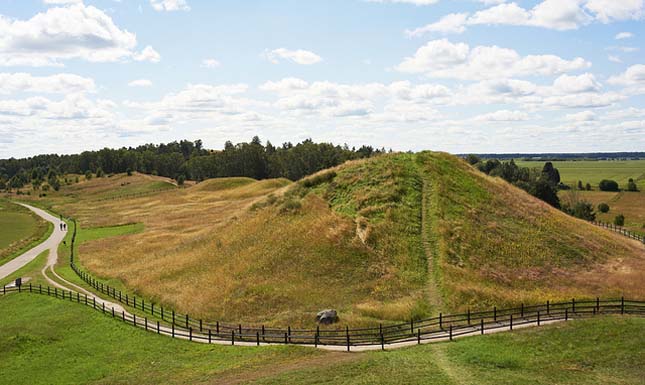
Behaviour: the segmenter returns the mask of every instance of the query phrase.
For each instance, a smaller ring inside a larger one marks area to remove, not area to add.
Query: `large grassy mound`
[[[95,274],[147,298],[201,318],[226,321],[272,325],[312,326],[315,313],[330,306],[339,310],[342,322],[355,326],[425,317],[437,312],[580,297],[642,296],[645,279],[644,246],[570,217],[500,180],[485,176],[454,156],[428,152],[417,154],[393,154],[347,163],[293,183],[282,179],[258,181],[246,178],[221,178],[181,189],[174,188],[141,196],[120,194],[114,199],[96,199],[111,194],[110,190],[136,185],[147,191],[160,180],[140,175],[129,177],[120,175],[63,187],[58,194],[46,197],[53,210],[79,217],[82,229],[139,222],[143,232],[87,241],[79,247],[79,262]]]

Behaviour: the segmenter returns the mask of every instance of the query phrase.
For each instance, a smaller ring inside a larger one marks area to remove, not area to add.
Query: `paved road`
[[[54,225],[54,230],[48,239],[21,255],[6,263],[0,267],[0,280],[12,274],[33,260],[44,251],[49,250],[48,264],[55,263],[57,256],[57,249],[59,244],[65,236],[66,232],[60,229],[61,220],[41,209],[33,207],[29,205],[20,203],[23,206],[29,209],[44,219],[50,222]]]

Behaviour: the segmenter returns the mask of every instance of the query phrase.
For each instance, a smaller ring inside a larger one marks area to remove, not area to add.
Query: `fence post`
[[[154,315],[154,302],[152,302],[151,305],[151,314]]]
[[[97,298],[93,297],[93,308],[96,309],[96,299]]]
[[[284,334],[284,344],[288,344],[288,336],[286,331]]]
[[[471,312],[470,308],[468,308],[467,315],[467,320],[469,327],[471,324]]]
[[[442,313],[440,313],[439,316],[439,324],[440,330],[443,330],[442,321]]]
[[[521,307],[521,318],[524,318],[524,305],[522,302]]]
[[[217,321],[216,324],[216,334],[219,335],[220,331],[219,325],[219,321]]]
[[[186,328],[189,328],[189,316],[187,313],[185,316],[185,320]]]
[[[211,344],[212,336],[211,330],[209,327],[208,332],[208,343]]]
[[[136,296],[133,296],[133,306],[136,310]]]
[[[125,321],[125,313],[126,312],[122,311],[122,319],[124,323]]]
[[[171,324],[172,338],[174,338],[175,334],[175,327],[174,323]]]
[[[256,345],[259,346],[260,346],[260,336],[259,331],[256,331]]]
[[[599,312],[599,297],[597,297],[596,300],[596,312]]]
[[[162,320],[166,320],[164,318],[164,313],[163,306],[160,307],[161,311],[161,316]]]
[[[144,317],[144,323],[146,332],[148,329],[148,324],[147,317]]]
[[[32,290],[32,285],[33,284],[29,283],[29,291],[31,294]]]
[[[319,346],[318,345],[319,338],[320,328],[321,327],[317,326],[315,338],[315,347]],[[264,332],[264,329],[263,330]]]
[[[199,322],[200,334],[203,330],[203,326],[202,319],[200,319]]]
[[[173,309],[172,312],[172,324],[175,324],[175,313]]]
[[[417,339],[419,346],[421,343],[421,332],[420,328],[418,329],[417,330]]]
[[[497,322],[497,310],[495,305],[493,312],[494,312],[494,322]]]
[[[350,340],[349,329],[347,325],[346,328],[346,334],[347,348],[348,353],[350,350]]]
[[[412,318],[410,320],[410,326],[411,334],[415,335],[414,334],[414,322]]]
[[[262,337],[263,341],[267,341],[265,339],[265,327],[263,324],[261,327],[262,333]],[[319,330],[319,326],[317,326],[317,330]]]
[[[157,334],[160,334],[160,322],[158,321],[156,322],[157,326]]]
[[[548,299],[546,305],[547,311],[547,315],[550,315],[550,302]]]
[[[575,298],[572,298],[572,312],[574,313],[576,312],[575,307]]]
[[[136,314],[133,313],[133,324],[136,328],[137,325],[136,320]]]
[[[189,327],[189,341],[192,341],[192,333],[193,335],[192,327]]]
[[[289,343],[291,343],[291,328],[292,327],[288,326],[288,335]]]
[[[510,323],[509,330],[511,330],[512,332],[513,328],[513,316],[511,313],[510,318]]]
[[[234,345],[235,343],[235,331],[233,328],[231,331],[231,344]]]
[[[449,329],[449,340],[452,341],[453,339],[453,328],[452,324],[450,324]]]
[[[565,308],[565,321],[568,321],[568,308]]]
[[[537,325],[540,326],[540,311],[538,311],[537,314]]]
[[[102,305],[102,312],[105,313],[105,302],[103,302]]]
[[[114,307],[112,307],[112,317],[115,318],[115,314]]]
[[[385,350],[384,347],[384,336],[382,331],[381,330],[380,336],[381,342],[381,346],[383,351]]]
[[[625,307],[624,304],[624,297],[621,297],[621,315],[624,314]]]

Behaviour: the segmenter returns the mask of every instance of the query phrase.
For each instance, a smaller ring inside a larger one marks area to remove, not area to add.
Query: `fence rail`
[[[595,225],[618,233],[629,238],[645,243],[645,236],[640,235],[632,231],[628,230],[623,227],[612,224],[594,220],[589,222]]]
[[[626,300],[591,300],[552,303],[548,301],[544,304],[526,306],[522,304],[518,307],[492,310],[445,315],[441,313],[436,317],[375,327],[355,328],[323,328],[307,329],[266,327],[208,321],[197,319],[135,296],[130,296],[97,280],[75,264],[74,249],[77,231],[76,221],[73,220],[74,225],[71,243],[70,265],[78,276],[97,291],[127,306],[161,320],[161,324],[170,325],[170,334],[191,339],[226,340],[252,342],[254,336],[261,339],[261,343],[284,343],[310,345],[338,345],[355,346],[380,344],[384,346],[393,343],[447,338],[480,331],[511,327],[523,324],[544,322],[598,314],[632,314],[645,315],[645,302]],[[594,221],[595,225],[602,226],[634,239],[641,240],[645,238],[616,227]],[[123,321],[136,324],[136,316],[123,315]],[[163,328],[158,333],[164,334]]]
[[[28,293],[45,295],[87,306],[130,325],[163,335],[204,343],[257,344],[287,344],[317,346],[344,346],[349,351],[351,347],[370,346],[384,346],[398,343],[415,342],[419,344],[433,340],[449,340],[464,335],[480,334],[499,329],[512,329],[519,326],[532,324],[539,325],[550,322],[612,314],[645,316],[645,301],[618,299],[602,300],[598,298],[591,300],[561,302],[501,309],[487,311],[445,315],[402,324],[359,329],[323,330],[287,329],[235,327],[220,325],[218,329],[201,322],[197,325],[190,318],[178,319],[176,314],[171,318],[166,315],[162,321],[147,318],[106,307],[101,299],[76,292],[38,285],[33,287],[31,283],[27,286],[3,287],[2,294],[17,293]]]

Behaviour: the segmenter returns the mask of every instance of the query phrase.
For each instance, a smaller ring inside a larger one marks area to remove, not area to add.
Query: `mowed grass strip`
[[[35,215],[31,211],[24,207],[0,198],[0,239],[0,265],[3,264],[44,240],[50,234],[53,227],[46,221]]]
[[[645,337],[642,332],[645,327],[645,320],[641,318],[606,317],[594,319],[581,320],[512,332],[466,338],[457,342],[432,344],[392,351],[366,353],[363,359],[326,368],[302,369],[259,380],[255,384],[309,384],[321,381],[338,384],[404,384],[467,385],[533,384],[537,385],[566,384],[642,384],[645,373],[643,363],[645,359]]]
[[[285,364],[324,353],[313,349],[277,346],[273,347],[245,348],[191,343],[153,334],[124,324],[91,309],[64,301],[36,294],[16,294],[0,298],[0,371],[3,383],[32,385],[45,384],[190,384],[210,383],[223,375],[235,377],[243,371],[266,370],[274,365]]]

